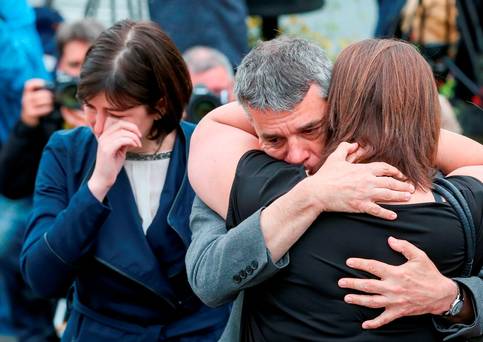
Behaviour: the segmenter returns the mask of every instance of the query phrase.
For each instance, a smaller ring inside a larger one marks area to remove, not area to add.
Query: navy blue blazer
[[[34,198],[34,204],[21,255],[21,270],[28,284],[38,293],[46,297],[65,296],[69,288],[74,284],[73,308],[63,340],[98,341],[114,340],[131,341],[160,341],[170,339],[188,341],[215,341],[221,333],[228,316],[228,307],[213,309],[204,306],[187,285],[184,272],[173,279],[147,242],[127,176],[123,168],[102,204],[95,198],[87,187],[87,181],[93,171],[97,148],[97,141],[89,128],[83,127],[72,130],[55,133],[44,150],[37,177]],[[183,257],[191,241],[189,219],[194,193],[186,176],[186,159],[188,154],[189,142],[194,126],[183,121],[178,129],[173,155],[182,156],[178,167],[169,167],[166,179],[170,179],[170,173],[183,174],[182,179],[167,214],[167,228],[173,230],[181,241]]]

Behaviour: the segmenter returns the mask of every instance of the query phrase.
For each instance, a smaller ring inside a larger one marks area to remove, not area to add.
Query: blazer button
[[[249,265],[250,266],[247,266],[245,270],[248,275],[251,275],[253,273],[254,269]]]
[[[233,276],[233,281],[236,283],[240,283],[242,279],[241,279],[240,275],[237,275]]]
[[[251,265],[254,270],[256,270],[258,267],[258,262],[255,260],[251,262]]]
[[[247,273],[243,270],[242,270],[239,272],[239,276],[243,279],[245,279],[247,277]]]

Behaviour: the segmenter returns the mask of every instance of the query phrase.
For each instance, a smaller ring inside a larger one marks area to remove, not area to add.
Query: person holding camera
[[[79,76],[81,67],[88,49],[103,29],[102,24],[88,18],[71,24],[65,24],[59,28],[57,35],[59,58],[56,70],[56,80],[53,86],[43,79],[31,79],[26,82],[23,90],[21,115],[0,152],[0,193],[11,199],[23,198],[32,195],[37,170],[43,148],[54,131],[67,127],[75,127],[86,124],[81,110],[77,108],[75,98],[76,80]]]
[[[2,242],[2,249],[0,261],[0,273],[3,277],[4,285],[2,292],[7,303],[3,305],[11,312],[7,323],[13,327],[13,334],[21,341],[32,339],[47,341],[58,341],[52,322],[56,304],[56,300],[46,300],[34,295],[29,287],[22,279],[19,268],[19,256],[26,226],[27,215],[31,209],[30,197],[33,192],[36,174],[42,151],[52,133],[65,127],[74,127],[84,124],[83,112],[75,108],[75,92],[77,81],[87,50],[103,29],[102,25],[92,20],[83,20],[61,26],[57,35],[59,55],[56,81],[52,87],[46,80],[38,78],[27,80],[23,88],[21,116],[12,128],[0,151],[0,194],[13,200],[6,199],[2,204],[4,208],[3,225],[10,227],[0,235]]]
[[[194,87],[185,115],[185,119],[196,124],[205,115],[212,110],[222,105],[235,100],[233,91],[234,83],[234,72],[233,67],[226,55],[216,49],[206,46],[195,46],[183,53],[183,57],[187,65],[192,83]]]

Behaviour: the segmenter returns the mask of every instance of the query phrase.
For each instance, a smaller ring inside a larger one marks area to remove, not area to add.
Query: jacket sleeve
[[[467,278],[455,278],[453,279],[464,286],[470,298],[466,298],[471,300],[473,305],[473,310],[475,318],[474,321],[468,324],[450,324],[442,318],[434,318],[433,322],[437,330],[445,334],[446,334],[444,341],[450,340],[459,337],[470,338],[472,337],[483,336],[483,280],[480,272],[480,277],[475,276]]]
[[[0,193],[9,198],[16,199],[33,195],[35,179],[41,155],[46,142],[40,125],[35,127],[30,127],[24,124],[19,120],[12,130],[7,140],[0,151]]]
[[[21,254],[21,270],[24,278],[34,291],[44,297],[53,297],[65,294],[67,289],[73,282],[82,257],[87,254],[95,239],[98,231],[110,212],[109,206],[99,202],[91,193],[86,184],[81,185],[78,190],[69,198],[67,186],[68,181],[72,179],[67,156],[69,152],[65,147],[60,134],[54,134],[44,152],[40,163],[34,196],[33,210],[29,221]]]
[[[186,255],[186,263],[188,280],[196,295],[206,304],[213,307],[221,305],[234,300],[240,291],[258,284],[267,279],[289,263],[289,256],[287,252],[277,263],[273,263],[264,241],[259,222],[261,209],[254,213],[236,227],[227,231],[224,220],[202,202],[199,198],[195,196],[190,221],[190,226],[192,233],[192,240]]]

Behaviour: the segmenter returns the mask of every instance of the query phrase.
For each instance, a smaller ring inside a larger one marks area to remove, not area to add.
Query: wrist
[[[88,187],[94,197],[100,202],[102,202],[107,194],[107,193],[112,185],[110,185],[105,182],[100,181],[96,178],[93,175],[89,180],[87,184]]]
[[[314,211],[317,216],[321,213],[327,210],[326,199],[324,196],[326,193],[319,183],[315,182],[313,176],[309,176],[304,179],[300,182],[297,185],[294,189],[298,187],[300,191],[301,200],[305,201],[305,206],[310,210]]]
[[[443,284],[443,288],[442,293],[445,294],[442,298],[439,305],[435,309],[433,313],[438,315],[442,315],[450,311],[458,296],[460,291],[458,284],[452,279],[446,278],[446,280]]]

